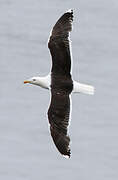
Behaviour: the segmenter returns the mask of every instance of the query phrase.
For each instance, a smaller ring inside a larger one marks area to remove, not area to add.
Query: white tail
[[[80,83],[79,83],[75,81],[74,82],[74,87],[73,92],[76,93],[81,93],[93,95],[94,93],[94,87],[93,86]]]

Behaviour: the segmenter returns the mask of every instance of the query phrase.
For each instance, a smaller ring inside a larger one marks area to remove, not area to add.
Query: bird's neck
[[[50,89],[51,79],[50,75],[46,75],[48,76],[41,77],[37,77],[37,82],[34,84],[39,86],[46,89]]]

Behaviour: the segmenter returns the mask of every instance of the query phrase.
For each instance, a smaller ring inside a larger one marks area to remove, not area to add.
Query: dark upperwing
[[[70,139],[67,133],[69,123],[70,107],[70,93],[72,92],[73,86],[73,85],[70,72],[71,66],[71,60],[69,40],[69,33],[72,29],[73,13],[72,9],[71,11],[67,12],[63,15],[61,17],[57,22],[54,27],[52,31],[48,45],[49,48],[52,56],[52,60],[51,81],[51,101],[50,106],[48,112],[48,117],[50,125],[50,130],[52,138],[57,148],[61,154],[70,157],[70,146],[69,148]]]
[[[68,135],[67,134],[67,130],[69,123],[70,105],[70,99],[69,94],[64,94],[66,93],[60,92],[61,93],[52,90],[51,93],[52,97],[51,98],[51,103],[48,112],[48,117],[50,125],[50,130],[52,138],[57,148],[62,155],[66,155],[66,156],[70,157],[70,150],[69,145],[70,139]]]
[[[71,64],[71,58],[69,40],[69,33],[72,29],[73,13],[73,11],[72,10],[63,14],[59,20],[57,22],[53,28],[52,33],[49,40],[48,45],[52,58],[52,68],[51,70],[52,74],[68,76],[70,76]]]

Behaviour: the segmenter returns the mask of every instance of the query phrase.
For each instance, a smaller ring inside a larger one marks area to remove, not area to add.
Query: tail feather
[[[80,93],[93,95],[94,93],[94,87],[93,86],[80,83],[79,83],[75,81],[74,82],[74,87],[73,92],[76,93]]]

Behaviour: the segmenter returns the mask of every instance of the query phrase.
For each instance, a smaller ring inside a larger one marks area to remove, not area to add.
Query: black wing
[[[57,22],[53,28],[52,33],[49,40],[48,46],[50,50],[52,57],[52,73],[57,75],[59,74],[68,76],[69,74],[70,76],[71,63],[71,59],[69,43],[69,33],[72,29],[73,13],[73,11],[71,10],[62,15],[60,19]]]
[[[59,151],[62,155],[66,155],[66,156],[70,157],[70,150],[69,145],[70,139],[68,135],[67,134],[67,130],[69,122],[70,106],[70,101],[69,94],[64,93],[60,92],[57,92],[52,90],[51,93],[52,97],[51,98],[51,103],[48,112],[48,117],[50,125],[50,129],[51,135],[56,146]]]

